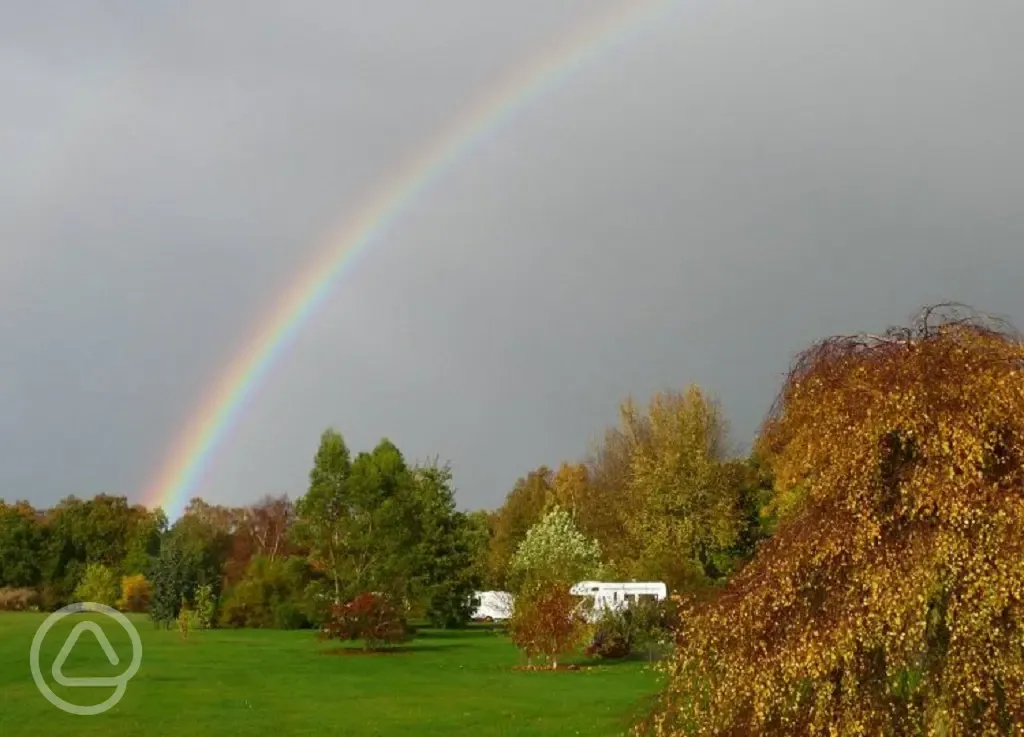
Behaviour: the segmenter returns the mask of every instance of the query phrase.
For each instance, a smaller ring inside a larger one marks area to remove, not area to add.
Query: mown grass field
[[[657,688],[657,674],[643,662],[605,664],[574,672],[528,672],[512,670],[522,660],[505,635],[485,629],[461,631],[423,631],[402,652],[380,655],[338,655],[338,643],[320,642],[309,631],[214,630],[192,633],[185,642],[177,631],[156,630],[146,617],[132,617],[143,642],[142,665],[119,704],[100,716],[76,716],[59,711],[38,692],[30,672],[30,646],[36,630],[46,617],[40,614],[4,613],[0,615],[0,735],[15,737],[37,735],[147,735],[268,735],[274,737],[339,735],[366,736],[429,735],[486,737],[500,735],[622,735]],[[87,705],[102,702],[113,692],[110,688],[66,688],[52,682],[51,667],[73,626],[87,616],[101,625],[121,659],[119,666],[111,666],[94,636],[84,632],[62,671],[69,677],[115,676],[125,671],[131,658],[130,638],[112,621],[96,615],[74,615],[61,620],[48,634],[41,649],[41,670],[54,692],[72,703]]]

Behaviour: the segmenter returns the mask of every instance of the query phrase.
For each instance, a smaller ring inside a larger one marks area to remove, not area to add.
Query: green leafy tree
[[[72,601],[74,590],[84,575],[89,556],[88,541],[84,533],[90,508],[87,503],[75,497],[67,497],[46,513],[44,519],[46,530],[46,545],[43,558],[44,602],[48,608],[58,608]]]
[[[297,503],[298,518],[294,526],[296,541],[310,550],[313,563],[333,581],[335,601],[348,600],[365,591],[385,592],[404,601],[418,583],[419,531],[422,525],[415,478],[397,447],[384,439],[369,453],[361,453],[350,464],[347,448],[338,432],[330,430],[324,433],[310,478],[310,490]]]
[[[349,486],[350,516],[344,546],[344,556],[351,593],[370,591],[386,592],[400,600],[407,598],[416,581],[418,554],[419,508],[415,501],[416,488],[413,476],[398,448],[385,438],[369,453],[360,453],[354,462]]]
[[[413,585],[409,594],[426,599],[426,616],[437,627],[453,627],[465,625],[472,615],[472,594],[480,582],[474,570],[474,530],[467,515],[456,510],[452,471],[449,465],[440,466],[435,463],[414,468],[414,533],[415,557],[411,560]]]
[[[176,547],[167,547],[161,550],[161,554],[153,564],[147,577],[151,581],[152,591],[149,611],[151,619],[157,624],[168,627],[177,620],[181,606],[181,602],[191,596],[197,585],[196,570],[184,552]]]
[[[476,585],[485,590],[491,590],[496,586],[494,577],[492,573],[490,559],[493,534],[493,513],[486,510],[477,510],[467,513],[465,519],[467,545],[469,549],[470,565],[469,577]]]
[[[213,625],[216,612],[216,600],[213,593],[213,588],[209,583],[197,586],[194,595],[196,624],[198,629],[210,629]]]
[[[210,585],[215,595],[220,593],[223,567],[228,558],[232,544],[231,532],[215,522],[198,515],[187,512],[174,524],[161,541],[161,549],[172,549],[177,551],[182,565],[187,566],[190,570],[190,577],[196,585]],[[189,600],[193,603],[191,591],[188,591]]]
[[[510,562],[511,579],[517,592],[521,592],[532,585],[540,583],[556,583],[566,588],[581,580],[598,577],[601,571],[601,552],[600,545],[580,532],[570,512],[556,505],[542,520],[529,529]]]
[[[39,586],[42,574],[40,564],[45,545],[45,532],[37,513],[26,501],[10,505],[0,502],[0,588],[7,587],[18,588]]]
[[[751,559],[758,545],[773,535],[775,523],[771,509],[774,492],[773,476],[765,460],[756,448],[748,458],[731,460],[724,465],[725,483],[735,490],[739,531],[732,548],[725,548],[725,555],[730,559],[724,567],[731,570]]]
[[[155,622],[169,624],[179,615],[181,599],[188,601],[190,611],[196,610],[196,593],[199,587],[208,586],[212,598],[219,596],[221,585],[221,572],[231,547],[231,535],[214,521],[197,514],[186,512],[164,536],[161,543],[160,555],[151,566],[148,577],[152,584],[151,616]]]
[[[119,579],[116,571],[101,564],[88,564],[83,578],[74,591],[74,596],[78,601],[93,602],[113,607],[117,604],[120,594]]]
[[[166,515],[161,508],[151,511],[136,506],[128,527],[125,549],[125,556],[119,567],[125,576],[139,575],[148,570],[159,554],[162,535],[167,531],[168,523]]]
[[[315,622],[319,622],[323,614],[315,598],[321,591],[309,588],[315,577],[307,561],[299,557],[282,557],[256,556],[251,560],[243,578],[226,591],[220,611],[220,621],[222,625],[234,627],[297,629],[308,627]]]
[[[112,569],[119,569],[126,557],[130,535],[139,511],[129,505],[126,498],[100,494],[85,503],[88,510],[85,520],[84,541],[88,562],[99,562]]]
[[[46,541],[42,562],[42,576],[48,590],[49,604],[62,604],[72,598],[74,590],[84,575],[88,564],[98,563],[117,571],[123,571],[133,533],[140,518],[148,514],[143,508],[129,506],[125,497],[100,494],[86,501],[70,496],[44,514]]]
[[[350,452],[341,434],[329,428],[321,436],[320,443],[309,478],[308,492],[296,502],[297,521],[293,529],[293,535],[298,544],[308,548],[313,565],[327,575],[332,583],[335,603],[342,601],[342,584],[345,579],[346,565],[343,545],[351,515],[351,505],[349,497],[349,479],[351,472],[351,459]]]

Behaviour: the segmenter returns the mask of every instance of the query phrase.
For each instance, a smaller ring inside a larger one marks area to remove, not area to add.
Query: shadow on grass
[[[598,657],[583,659],[574,662],[584,663],[597,667],[612,667],[624,665],[634,665],[639,664],[652,665],[656,665],[665,661],[668,656],[662,655],[663,656],[656,655],[652,658],[642,652],[641,654],[634,654],[621,658],[602,658]]]
[[[322,654],[347,656],[370,655],[406,654],[421,652],[435,652],[469,648],[472,645],[447,642],[442,645],[419,645],[414,642],[409,644],[378,648],[365,648],[359,645],[335,647],[321,651]],[[417,640],[422,639],[417,636]]]
[[[477,639],[506,633],[505,629],[497,625],[474,625],[460,629],[456,628],[444,629],[426,628],[416,629],[415,639],[442,640],[458,640]]]
[[[418,647],[414,645],[398,646],[382,648],[340,647],[333,648],[321,651],[322,655],[347,656],[376,656],[410,654],[412,653],[435,650],[435,648]]]

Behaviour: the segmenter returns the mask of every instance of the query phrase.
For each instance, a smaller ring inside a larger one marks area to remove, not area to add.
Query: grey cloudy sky
[[[618,400],[696,381],[721,396],[740,443],[750,441],[794,352],[821,336],[900,323],[925,303],[954,298],[1024,323],[1024,140],[1024,4],[1011,0],[681,0],[639,36],[608,51],[511,117],[431,186],[348,270],[247,405],[197,490],[210,501],[233,504],[276,492],[302,493],[320,431],[334,424],[358,451],[389,435],[411,458],[439,455],[453,461],[463,507],[496,506],[518,476],[537,465],[582,456],[589,439],[615,420]],[[202,395],[337,222],[358,211],[377,184],[511,69],[551,49],[602,10],[630,4],[621,0],[493,0],[90,2],[6,1],[0,40],[0,496],[49,504],[68,494],[123,493],[136,500],[159,467]]]

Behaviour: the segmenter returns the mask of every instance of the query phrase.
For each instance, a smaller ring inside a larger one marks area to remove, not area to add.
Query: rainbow
[[[239,418],[244,406],[303,324],[329,294],[336,280],[362,249],[377,238],[425,188],[434,183],[481,139],[517,110],[570,76],[577,69],[673,5],[675,0],[633,0],[572,34],[552,51],[519,68],[482,99],[471,105],[381,188],[355,217],[334,231],[317,251],[319,256],[294,282],[199,403],[148,489],[143,494],[143,504],[162,507],[172,521],[181,515],[215,449]]]

